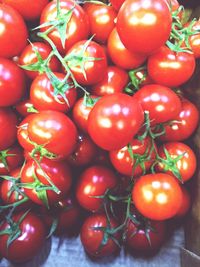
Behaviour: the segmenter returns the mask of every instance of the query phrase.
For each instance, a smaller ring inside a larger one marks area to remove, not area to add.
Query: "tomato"
[[[89,164],[92,162],[97,152],[97,148],[95,144],[94,144],[89,136],[83,134],[79,134],[78,138],[78,142],[74,151],[68,158],[68,162],[73,166],[81,166]]]
[[[46,206],[51,205],[55,202],[57,202],[61,200],[65,197],[69,190],[71,186],[72,179],[71,177],[71,173],[70,169],[65,161],[54,161],[47,159],[43,159],[38,163],[34,160],[28,160],[23,167],[21,174],[21,183],[24,183],[28,185],[32,185],[32,188],[27,188],[29,187],[24,186],[24,191],[27,196],[35,203]],[[46,186],[53,186],[51,185],[58,187],[56,188],[60,191],[56,192],[53,187],[50,189],[44,187]],[[48,181],[49,179],[52,184]]]
[[[126,0],[110,0],[111,5],[113,6],[116,11],[118,11],[124,2]]]
[[[153,220],[165,220],[174,217],[179,210],[182,199],[182,192],[177,180],[172,176],[167,174],[161,173],[157,173],[153,174],[148,174],[140,177],[135,183],[132,192],[132,198],[135,206],[142,215]]]
[[[33,105],[36,109],[40,111],[43,110],[53,110],[63,112],[67,112],[71,109],[75,102],[77,97],[77,91],[73,83],[69,78],[68,81],[65,81],[65,75],[62,73],[57,73],[57,72],[52,75],[55,75],[56,79],[58,79],[58,81],[63,82],[62,86],[58,88],[57,86],[55,87],[52,86],[52,82],[47,75],[48,74],[41,74],[36,77],[33,81],[31,85],[30,92],[30,99]]]
[[[119,247],[113,239],[114,237],[119,243],[120,236],[118,231],[114,234],[110,234],[111,230],[115,229],[118,225],[115,220],[111,218],[110,220],[110,224],[108,224],[108,221],[105,214],[95,214],[90,216],[85,220],[85,221],[81,229],[80,237],[81,241],[81,242],[85,250],[90,256],[95,257],[103,257],[108,256],[115,253],[119,251]],[[105,237],[106,235],[106,242],[104,242]]]
[[[109,94],[112,94],[120,92],[122,93],[129,80],[128,75],[126,71],[116,66],[108,66],[106,73],[104,77],[100,82],[96,84],[91,87],[91,93],[94,95],[101,96]]]
[[[196,63],[195,62],[195,58],[193,54],[192,53],[184,52],[177,52],[171,51],[168,47],[164,46],[157,51],[155,53],[148,57],[147,68],[149,75],[154,82],[159,84],[162,85],[170,87],[176,87],[181,85],[190,79],[194,72]]]
[[[187,187],[181,186],[182,192],[182,201],[179,209],[175,216],[175,220],[177,217],[177,219],[181,219],[188,214],[189,211],[191,207],[191,200],[192,202],[190,192],[185,188]]]
[[[38,145],[41,145],[50,152],[56,154],[58,157],[63,156],[67,156],[72,153],[75,147],[77,140],[78,136],[77,135],[77,131],[76,127],[72,121],[69,117],[62,113],[57,111],[46,110],[32,115],[29,121],[27,129],[29,139]]]
[[[1,80],[0,87],[0,105],[1,107],[6,106],[11,106],[18,102],[23,96],[25,92],[25,77],[23,71],[12,61],[8,59],[2,58],[0,58],[0,82]]]
[[[106,72],[107,66],[107,61],[105,52],[102,46],[97,43],[93,41],[90,41],[84,40],[76,43],[68,50],[65,58],[74,77],[79,84],[84,85],[92,85],[102,80]],[[81,58],[79,59],[74,59],[74,55],[78,56]]]
[[[170,10],[168,5],[165,1],[161,0],[129,0],[124,2],[118,13],[116,26],[120,38],[125,47],[131,51],[134,52],[146,54],[150,54],[161,46],[165,44],[168,39],[170,35],[172,23],[172,18]]]
[[[10,6],[11,6],[19,12],[25,20],[35,20],[39,18],[42,10],[47,5],[49,1],[47,0],[39,0],[35,1],[29,0],[21,0],[17,1],[13,0],[2,0],[2,3],[4,3]]]
[[[23,155],[23,151],[21,147],[17,144],[14,144],[14,145],[5,150],[1,151],[0,152],[0,175],[5,175],[7,174],[14,169],[22,164],[24,159]]]
[[[158,152],[160,158],[161,156],[161,160],[156,167],[159,172],[163,172],[167,173],[171,175],[175,174],[178,170],[179,176],[180,176],[183,183],[187,181],[192,178],[195,172],[197,164],[197,160],[195,155],[192,149],[187,145],[183,143],[179,142],[167,142],[159,147]],[[163,162],[162,163],[162,159],[167,160]],[[180,159],[178,158],[181,157]],[[175,173],[172,172],[174,171]]]
[[[115,150],[123,147],[129,143],[132,140],[133,136],[137,133],[142,125],[144,118],[143,112],[141,107],[139,103],[132,97],[122,93],[114,93],[116,94],[103,96],[94,106],[89,115],[88,120],[88,130],[89,134],[94,142],[100,147],[106,150]]]
[[[16,128],[17,122],[17,118],[15,114],[10,108],[6,108],[0,107],[0,151],[7,149],[15,143],[16,139],[17,131],[17,126]]]
[[[89,19],[90,29],[90,33],[93,37],[94,34],[93,40],[97,41],[99,43],[106,43],[109,35],[112,30],[115,26],[115,21],[117,14],[117,13],[114,8],[103,3],[94,2],[88,2],[84,3],[83,8],[87,14]]]
[[[23,218],[25,212],[21,212],[16,214],[11,218],[15,226],[22,218],[22,220],[19,224],[18,228],[19,234],[11,244],[7,248],[7,242],[10,235],[6,234],[0,235],[0,254],[7,259],[14,262],[18,263],[22,263],[27,261],[33,258],[42,248],[46,238],[46,233],[44,225],[40,219],[32,212],[30,212]],[[6,230],[10,231],[11,230],[10,226],[8,222],[4,222],[0,227],[0,231]]]
[[[16,104],[15,107],[16,111],[18,112],[20,116],[25,117],[31,114],[36,113],[31,111],[28,111],[33,108],[34,108],[32,102],[31,103],[30,99],[25,99],[21,101]]]
[[[19,13],[14,9],[10,6],[3,4],[0,3],[0,26],[1,24],[0,31],[0,57],[4,57],[9,58],[19,55],[26,45],[28,36],[27,28],[25,23],[23,19]]]
[[[42,42],[33,42],[33,43],[26,46],[20,55],[18,62],[21,66],[25,66],[38,63],[38,64],[37,65],[37,71],[35,70],[36,71],[25,70],[27,76],[31,79],[32,79],[36,78],[39,73],[44,72],[43,66],[44,62],[43,61],[48,58],[48,57],[51,52],[52,51],[50,46],[49,45]],[[50,62],[48,63],[48,67],[53,71],[58,71],[60,67],[60,63],[59,62],[55,56],[52,56]],[[38,51],[42,59],[42,63],[41,61],[39,65],[38,61],[38,58],[36,53],[35,50]]]
[[[126,235],[125,244],[130,252],[133,253],[138,253],[142,255],[147,255],[152,254],[158,251],[166,239],[167,230],[166,225],[164,221],[149,221],[148,225],[147,226],[138,224],[140,225],[135,224],[133,221],[129,220],[127,227]]]
[[[177,116],[175,116],[170,124],[165,126],[165,134],[159,138],[163,141],[182,141],[190,137],[194,132],[197,127],[199,120],[199,112],[196,106],[190,101],[186,99],[182,99],[182,106],[181,110]]]
[[[117,171],[125,175],[130,176],[136,176],[140,175],[149,170],[154,161],[156,155],[154,150],[152,150],[152,146],[150,138],[149,139],[148,137],[141,141],[137,139],[133,139],[129,144],[133,154],[132,155],[129,151],[128,146],[126,146],[120,149],[111,151],[109,153],[110,159],[112,164]]]
[[[114,188],[117,184],[117,179],[113,171],[106,167],[98,165],[92,165],[92,166],[85,169],[82,173],[79,179],[76,190],[76,197],[80,205],[87,210],[95,212],[102,208],[103,203],[103,199],[99,198],[95,198],[95,197],[102,196],[106,193],[107,190]]]
[[[149,112],[149,115],[152,126],[153,125],[164,122],[174,119],[174,117],[178,115],[181,109],[181,101],[179,97],[174,91],[167,87],[159,85],[160,84],[152,84],[144,86],[141,89],[135,93],[133,97],[136,100],[140,103],[141,103],[143,110]]]
[[[196,33],[196,34],[190,36],[189,38],[189,42],[190,46],[195,58],[199,58],[200,56],[200,33]],[[192,28],[192,30],[197,31],[199,31],[200,29],[200,21],[198,21],[200,20],[196,21]],[[188,23],[184,26],[187,27],[189,26],[189,23]]]
[[[61,14],[57,18],[57,1],[54,0],[47,4],[43,10],[41,14],[40,21],[40,25],[54,21],[60,21],[61,26],[69,20],[66,26],[66,32],[65,30],[66,38],[64,43],[64,47],[62,46],[61,37],[57,28],[55,28],[47,35],[54,43],[59,51],[62,53],[66,52],[72,45],[81,40],[87,39],[89,32],[89,23],[87,15],[81,6],[72,0],[59,0],[60,4]],[[47,26],[40,29],[43,32],[49,29],[52,26]],[[63,14],[67,14],[70,11],[72,11],[71,17],[67,16],[63,17]]]
[[[107,46],[108,52],[108,54],[111,59],[113,63],[122,68],[127,69],[133,69],[138,67],[144,63],[146,59],[146,56],[144,55],[132,52],[125,47],[121,41],[117,31],[115,27],[110,34],[108,38]]]

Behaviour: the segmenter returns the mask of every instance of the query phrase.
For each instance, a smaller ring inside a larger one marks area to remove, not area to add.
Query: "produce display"
[[[116,255],[123,249],[130,253],[141,257],[157,253],[166,240],[173,225],[179,225],[187,216],[192,204],[191,182],[194,178],[197,167],[197,157],[191,142],[199,123],[199,111],[191,99],[186,89],[189,82],[199,75],[200,41],[200,19],[193,17],[191,12],[176,0],[110,0],[110,2],[63,0],[20,0],[0,0],[0,257],[15,263],[22,263],[31,260],[44,246],[46,239],[54,235],[64,235],[69,232],[78,233],[85,252],[93,259]]]

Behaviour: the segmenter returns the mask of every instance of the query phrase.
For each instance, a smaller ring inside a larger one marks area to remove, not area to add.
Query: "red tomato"
[[[172,23],[172,18],[170,10],[168,5],[165,1],[161,0],[127,0],[123,4],[118,13],[116,26],[121,40],[125,47],[131,51],[134,52],[146,54],[150,54],[161,46],[165,44],[168,39],[170,35]]]
[[[27,28],[25,23],[23,19],[19,13],[14,9],[10,6],[4,4],[0,4],[0,53],[0,57],[4,57],[9,58],[19,55],[26,45],[28,36]]]
[[[2,58],[0,58],[0,107],[7,106],[11,106],[17,103],[23,96],[25,92],[25,77],[23,71],[12,61],[8,59]]]
[[[182,99],[182,106],[181,110],[178,115],[174,117],[172,122],[168,125],[165,126],[165,134],[159,138],[163,141],[182,141],[190,137],[194,132],[199,122],[199,112],[197,108],[193,103],[186,99]]]
[[[114,188],[117,184],[117,179],[114,173],[109,168],[98,165],[93,165],[83,171],[80,178],[79,179],[76,190],[76,197],[80,205],[87,210],[95,212],[101,209],[103,204],[103,199],[99,198],[95,198],[95,197],[102,196],[105,194],[108,189],[110,189]]]
[[[120,237],[119,232],[118,232],[114,234],[109,234],[112,230],[116,228],[118,225],[115,220],[111,218],[110,221],[110,225],[105,215],[103,214],[95,214],[90,216],[85,220],[85,221],[81,229],[80,238],[81,238],[81,242],[85,250],[90,256],[95,257],[103,257],[108,256],[115,253],[119,251],[119,248],[116,243],[113,239],[114,238],[119,242]],[[105,236],[107,237],[106,241],[108,242],[104,242]]]
[[[116,29],[115,27],[110,34],[108,38],[107,49],[108,47],[108,54],[109,56],[113,62],[113,63],[122,68],[127,69],[132,69],[137,68],[142,65],[145,61],[146,60],[146,56],[144,55],[132,52],[125,47],[121,41]]]
[[[108,66],[106,73],[104,77],[100,82],[96,84],[91,87],[91,93],[94,95],[101,96],[109,94],[112,94],[120,92],[122,93],[124,89],[127,84],[129,79],[128,77],[128,73],[124,70],[118,67],[114,66]]]
[[[142,215],[153,220],[165,220],[174,217],[178,211],[180,207],[182,199],[182,192],[177,180],[172,176],[167,174],[161,173],[157,173],[155,174],[148,174],[140,177],[135,183],[132,192],[132,198],[135,206]]]
[[[189,42],[190,46],[195,58],[200,58],[200,33],[196,33],[196,34],[190,36],[189,38]],[[192,30],[197,31],[199,31],[200,29],[200,20],[196,21],[192,28]],[[188,23],[184,26],[187,27],[189,26],[189,23]]]
[[[57,17],[57,1],[54,0],[49,3],[43,10],[41,14],[40,21],[40,25],[51,22],[52,21],[56,21],[60,20],[61,24],[65,23],[68,17],[67,15],[64,19],[62,14],[66,14],[70,11],[72,11],[72,14],[66,27],[66,40],[64,44],[64,47],[62,46],[61,37],[57,28],[55,28],[47,35],[54,43],[59,51],[63,53],[67,51],[72,45],[81,40],[87,39],[89,32],[89,23],[87,15],[80,5],[78,5],[75,1],[71,0],[59,0],[61,11],[61,18]],[[42,27],[41,30],[43,32],[50,28],[51,26],[46,27]]]
[[[48,74],[41,74],[36,77],[33,81],[31,85],[30,92],[30,99],[33,105],[36,109],[40,111],[43,110],[53,110],[63,112],[67,112],[71,109],[75,102],[77,97],[77,92],[72,81],[69,78],[67,82],[65,79],[65,75],[62,73],[54,73],[54,74],[56,78],[59,82],[63,82],[63,85],[58,88],[57,86],[55,87],[52,86],[52,82],[47,75]]]
[[[148,58],[147,66],[147,70],[149,74],[149,75],[154,82],[159,84],[162,85],[170,87],[176,87],[181,85],[190,79],[192,75],[194,72],[196,63],[195,62],[195,58],[193,54],[192,53],[184,52],[177,52],[171,51],[168,47],[164,46],[157,51]]]
[[[25,70],[27,76],[32,79],[36,78],[39,73],[44,72],[44,70],[42,64],[44,64],[43,60],[47,59],[52,50],[51,51],[51,47],[47,44],[40,42],[33,42],[33,43],[26,46],[20,55],[18,62],[21,66],[33,64],[38,63],[38,59],[35,50],[38,51],[42,59],[42,63],[41,61],[39,66],[39,64],[37,64],[37,71],[35,70],[36,71]],[[58,71],[60,67],[60,63],[59,62],[55,56],[52,56],[48,66],[52,71]]]
[[[125,175],[132,176],[136,176],[140,175],[149,170],[154,161],[156,155],[154,150],[152,150],[152,144],[150,138],[145,138],[145,139],[141,141],[137,139],[133,139],[129,144],[131,149],[132,149],[132,154],[131,154],[128,149],[128,145],[120,149],[111,151],[109,153],[110,159],[112,164],[117,171]]]
[[[188,190],[183,186],[181,186],[182,192],[182,201],[179,209],[175,216],[175,218],[180,219],[187,215],[191,207],[191,196]]]
[[[76,43],[68,50],[65,58],[74,77],[79,84],[84,85],[92,85],[99,82],[101,80],[102,80],[106,72],[107,66],[107,61],[105,52],[102,46],[97,43],[93,41],[90,41],[84,40]],[[73,59],[74,55],[78,56],[81,58],[82,62],[80,64],[80,58],[79,61]]]
[[[89,134],[95,143],[100,147],[106,150],[115,150],[123,147],[129,143],[132,140],[133,136],[137,133],[142,125],[144,118],[143,112],[141,107],[139,103],[132,97],[122,93],[115,93],[117,94],[103,96],[95,105],[89,115],[88,120],[88,130]]]
[[[10,108],[6,108],[0,107],[0,151],[3,150],[7,149],[15,143],[16,139],[17,131],[17,126],[16,128],[17,122],[17,118],[15,114]]]
[[[158,152],[159,156],[166,161],[162,162],[162,159],[160,162],[156,167],[159,172],[163,172],[167,173],[171,175],[177,175],[177,170],[179,174],[183,183],[187,181],[192,178],[195,172],[197,164],[197,160],[195,155],[192,149],[187,145],[183,143],[179,142],[169,142],[164,144],[159,147]],[[181,158],[179,157],[182,156]]]
[[[152,126],[153,125],[164,122],[174,119],[174,117],[178,115],[181,109],[181,101],[177,94],[174,91],[167,87],[156,84],[150,84],[152,85],[148,85],[144,86],[138,91],[134,94],[133,98],[139,102],[144,110],[148,112],[149,112],[149,116],[151,121]]]
[[[117,13],[113,7],[100,2],[88,2],[84,3],[83,8],[87,14],[89,19],[90,29],[90,34],[94,36],[93,40],[97,41],[99,43],[106,43],[109,35],[112,30],[115,26],[115,21],[117,14]]]
[[[33,108],[34,108],[32,103],[31,103],[30,99],[27,99],[23,100],[19,102],[15,105],[15,108],[19,114],[23,117],[25,117],[31,114],[36,113],[34,112],[30,112],[29,110]]]
[[[23,218],[25,212],[16,213],[12,218],[13,223],[17,223],[21,218],[22,221],[19,225],[19,234],[11,244],[7,248],[7,243],[9,236],[8,234],[0,235],[0,254],[7,259],[14,262],[18,263],[22,263],[32,259],[33,257],[37,255],[42,248],[44,244],[46,237],[46,233],[44,225],[42,222],[34,213],[30,212]],[[0,227],[0,231],[5,230],[11,230],[10,226],[8,222],[4,222]]]
[[[24,191],[27,196],[35,203],[41,205],[45,205],[49,204],[50,205],[63,199],[66,195],[70,189],[72,180],[71,176],[71,172],[69,168],[67,163],[63,161],[54,161],[46,159],[42,159],[39,164],[35,162],[37,161],[31,160],[27,161],[27,163],[23,167],[21,174],[21,183],[24,183],[28,185],[33,185],[33,188],[26,188],[24,185]],[[60,191],[56,193],[53,189],[47,189],[43,187],[53,185],[47,180],[50,180],[53,184]]]
[[[118,11],[124,2],[126,0],[110,0],[111,5],[114,7],[116,11]]]

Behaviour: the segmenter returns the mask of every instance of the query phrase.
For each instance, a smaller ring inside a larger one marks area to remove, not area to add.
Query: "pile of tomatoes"
[[[90,257],[102,257],[118,253],[122,247],[133,253],[144,255],[156,253],[165,241],[170,223],[184,218],[191,206],[191,196],[188,185],[196,170],[197,161],[195,153],[188,144],[197,127],[199,119],[198,108],[185,96],[184,85],[193,78],[200,53],[200,21],[189,17],[177,0],[111,0],[108,4],[100,2],[82,2],[78,3],[73,0],[20,0],[0,0],[0,7],[0,221],[0,256],[14,262],[20,263],[32,259],[41,249],[47,237],[65,234],[75,228],[80,229],[80,239],[86,252]]]

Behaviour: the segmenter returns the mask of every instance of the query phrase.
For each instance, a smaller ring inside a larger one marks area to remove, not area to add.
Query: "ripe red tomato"
[[[16,214],[12,217],[12,221],[15,223],[19,222],[20,219],[24,218],[19,224],[19,234],[13,242],[7,248],[7,243],[9,236],[8,234],[0,235],[0,254],[7,259],[14,262],[18,263],[22,263],[27,261],[31,259],[38,254],[42,248],[46,238],[46,233],[44,225],[40,219],[32,212],[30,212],[23,218],[24,213],[26,212],[21,212]],[[0,227],[0,231],[5,230],[11,230],[9,222],[4,222]]]
[[[24,66],[36,63],[38,63],[38,60],[35,50],[39,52],[40,55],[43,60],[47,59],[52,50],[51,51],[51,47],[47,44],[42,42],[33,42],[33,43],[26,46],[20,55],[18,62],[21,66],[26,65]],[[27,76],[32,79],[36,78],[39,73],[44,72],[43,66],[41,65],[45,63],[42,61],[39,67],[39,63],[36,70],[35,71],[25,70]],[[60,67],[60,63],[59,62],[55,56],[52,56],[50,62],[48,63],[48,67],[53,71],[58,71]]]
[[[187,215],[191,207],[191,203],[192,201],[190,193],[186,188],[187,187],[181,186],[182,192],[182,201],[179,209],[175,216],[175,219],[180,219]]]
[[[109,57],[110,57],[113,63],[122,68],[127,69],[133,69],[137,68],[142,65],[145,61],[146,60],[146,56],[138,53],[132,52],[125,47],[121,41],[117,31],[115,27],[110,34],[108,38],[107,46],[108,52]]]
[[[200,58],[200,33],[196,33],[196,34],[190,36],[189,38],[189,42],[190,46],[195,58]],[[200,20],[196,21],[192,28],[192,30],[197,31],[199,31],[200,29],[200,21],[198,21]],[[189,23],[188,23],[184,26],[187,27],[189,26]]]
[[[146,54],[150,54],[161,46],[165,44],[168,39],[170,35],[172,23],[172,18],[170,10],[168,5],[165,1],[161,0],[127,0],[123,4],[118,13],[116,26],[121,40],[125,47],[131,51],[134,52]]]
[[[77,91],[73,84],[73,83],[69,78],[67,82],[64,80],[66,76],[62,73],[56,73],[58,72],[54,73],[55,76],[60,82],[65,81],[62,87],[58,89],[58,87],[54,88],[51,81],[47,75],[48,74],[41,74],[36,77],[33,81],[30,88],[30,99],[33,105],[38,111],[45,110],[53,110],[63,112],[67,112],[71,109],[75,102],[77,97]]]
[[[33,188],[27,188],[24,185],[24,191],[27,196],[35,203],[40,205],[44,205],[48,204],[50,205],[61,200],[65,197],[69,190],[71,186],[72,180],[71,176],[71,172],[66,161],[54,161],[47,159],[42,159],[39,164],[34,160],[28,160],[26,164],[23,166],[21,174],[21,183],[24,183],[28,185],[33,185]],[[53,189],[43,188],[42,187],[51,185],[49,181],[55,185],[60,192],[56,193]]]
[[[76,43],[68,50],[65,58],[74,77],[79,84],[84,85],[92,85],[97,83],[102,80],[106,72],[107,66],[107,60],[105,52],[102,46],[97,43],[93,41],[89,41],[87,44],[88,40],[84,40]],[[82,62],[73,59],[74,55],[79,56],[84,61]]]
[[[114,7],[116,11],[118,11],[124,2],[126,0],[110,0],[111,5]]]
[[[29,112],[29,109],[32,108],[33,108],[33,104],[31,103],[30,99],[25,99],[21,101],[16,104],[15,107],[16,111],[18,112],[21,117],[26,117],[31,114],[36,113],[34,112]]]
[[[95,143],[100,147],[106,150],[115,150],[123,147],[129,143],[132,140],[133,136],[137,133],[142,125],[144,118],[143,112],[141,107],[139,103],[132,97],[122,93],[115,93],[115,94],[103,96],[95,105],[91,111],[88,118],[88,130],[89,134]]]
[[[177,180],[172,176],[167,174],[161,173],[157,173],[153,174],[148,174],[140,177],[135,183],[132,192],[132,198],[135,206],[142,215],[153,220],[165,220],[174,217],[178,211],[180,207],[182,199],[182,192],[179,184]]]
[[[25,23],[23,19],[19,13],[14,9],[10,6],[3,4],[0,3],[0,53],[0,57],[4,57],[9,58],[19,55],[26,45],[28,36],[27,28]]]
[[[98,165],[94,165],[90,167],[89,167],[83,171],[79,179],[76,190],[76,197],[80,205],[87,210],[95,212],[101,209],[103,204],[103,199],[99,198],[95,198],[95,197],[102,196],[106,193],[107,190],[114,188],[117,184],[117,179],[113,171],[106,167]]]
[[[115,253],[119,251],[119,247],[113,239],[114,238],[119,242],[120,237],[119,232],[118,232],[114,234],[109,234],[111,230],[115,229],[118,225],[115,220],[111,218],[110,220],[110,224],[109,224],[105,214],[95,214],[90,216],[85,220],[85,221],[81,229],[81,231],[80,236],[82,244],[85,250],[90,256],[95,257],[103,257],[108,256]],[[104,240],[106,235],[106,241],[108,242],[104,242]]]
[[[144,110],[149,112],[149,116],[151,121],[152,126],[153,125],[164,122],[174,119],[174,117],[178,115],[181,109],[181,101],[177,94],[174,91],[167,87],[159,85],[160,84],[152,84],[144,86],[134,94],[133,98],[139,102]]]
[[[59,51],[63,53],[67,51],[72,45],[81,40],[87,39],[87,38],[89,34],[89,23],[87,15],[81,6],[72,0],[60,0],[59,2],[62,16],[72,10],[72,14],[70,19],[66,27],[66,40],[63,48],[61,41],[61,37],[57,28],[54,28],[48,35],[48,36],[54,43]],[[46,6],[43,10],[41,14],[40,21],[40,25],[51,22],[52,21],[56,21],[58,20],[57,15],[58,10],[57,9],[57,1],[53,0],[55,1],[52,1],[48,4]],[[43,32],[50,28],[52,26],[45,26],[47,27],[42,27],[41,30]],[[65,23],[66,19],[62,17],[60,20],[61,24]]]
[[[12,61],[8,59],[2,58],[0,58],[0,107],[7,106],[11,106],[17,103],[23,96],[25,92],[25,77],[23,71]]]
[[[148,57],[147,68],[148,73],[151,78],[154,82],[165,86],[172,87],[176,87],[181,85],[190,79],[194,72],[196,64],[194,55],[192,53],[184,52],[177,52],[171,51],[168,47],[164,46]]]
[[[197,160],[195,155],[192,149],[187,145],[183,143],[179,142],[167,142],[159,147],[158,152],[160,158],[161,156],[161,159],[167,160],[166,163],[161,161],[156,167],[159,173],[160,172],[164,172],[173,175],[178,171],[179,175],[181,176],[181,180],[183,183],[187,181],[192,178],[195,172],[197,164]],[[177,156],[178,157],[182,156],[180,159],[176,160]],[[174,171],[175,173],[172,172]]]
[[[94,95],[101,96],[109,94],[119,93],[120,92],[122,93],[124,89],[127,84],[129,79],[128,77],[128,73],[124,70],[116,66],[108,66],[106,73],[103,79],[98,83],[97,83],[91,87],[91,93]]]

